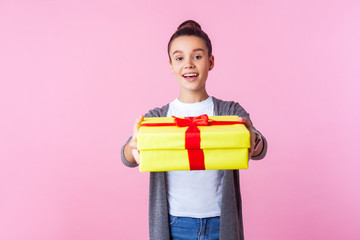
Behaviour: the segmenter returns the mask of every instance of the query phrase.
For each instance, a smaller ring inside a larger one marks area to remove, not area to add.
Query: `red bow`
[[[192,117],[178,118],[173,116],[174,119],[175,117],[174,121],[178,127],[195,126],[205,126],[209,125],[209,120],[208,115],[204,114],[197,117]]]
[[[200,131],[197,126],[205,126],[209,125],[209,119],[207,115],[201,115],[197,117],[190,117],[180,118],[174,117],[175,119],[174,120],[175,124],[179,127],[188,127],[185,133],[185,148],[189,150],[192,149],[199,149],[200,151],[200,141],[201,143],[200,135]]]

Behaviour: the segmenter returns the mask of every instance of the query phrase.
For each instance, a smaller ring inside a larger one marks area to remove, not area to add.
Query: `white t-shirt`
[[[167,194],[169,206],[169,213],[174,216],[202,218],[220,216],[221,209],[222,191],[223,177],[224,171],[220,170],[201,170],[199,171],[170,171],[166,173],[167,183]],[[196,103],[183,103],[176,99],[170,103],[167,116],[186,117],[193,117],[205,114],[212,117],[214,114],[214,106],[212,96],[203,101]]]

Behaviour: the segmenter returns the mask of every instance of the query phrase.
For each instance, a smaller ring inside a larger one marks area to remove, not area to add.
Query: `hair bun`
[[[188,20],[186,21],[185,21],[179,25],[179,28],[178,26],[177,30],[181,30],[180,29],[189,27],[192,28],[196,28],[201,29],[201,27],[196,21],[192,20]]]
[[[171,62],[170,50],[172,41],[177,38],[183,36],[194,36],[199,38],[203,40],[207,48],[208,52],[208,56],[211,57],[212,55],[212,47],[211,42],[208,36],[201,28],[201,27],[196,21],[192,20],[187,20],[180,24],[176,31],[171,37],[168,43],[168,48],[167,50],[170,62]]]

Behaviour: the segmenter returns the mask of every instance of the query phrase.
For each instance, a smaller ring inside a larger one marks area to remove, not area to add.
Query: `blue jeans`
[[[170,225],[171,239],[176,240],[214,240],[219,239],[220,225],[220,217],[202,218],[180,217],[170,215]]]

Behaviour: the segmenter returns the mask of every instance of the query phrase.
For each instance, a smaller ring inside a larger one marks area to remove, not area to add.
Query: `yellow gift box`
[[[198,117],[176,118],[165,117],[149,118],[144,119],[138,132],[137,143],[138,149],[140,153],[140,172],[153,171],[195,170],[248,169],[248,149],[250,146],[250,134],[246,127],[240,122],[238,116],[212,116],[202,115]]]

